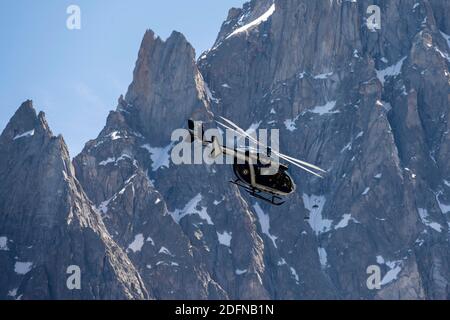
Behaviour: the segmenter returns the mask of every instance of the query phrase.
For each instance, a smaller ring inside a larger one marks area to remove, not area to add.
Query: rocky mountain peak
[[[18,140],[25,137],[37,135],[43,135],[50,137],[53,135],[48,125],[45,117],[45,113],[41,112],[38,115],[33,106],[33,102],[30,100],[26,100],[28,101],[23,102],[14,115],[10,120],[3,132],[0,138],[0,143],[6,143],[7,141],[11,141]]]
[[[145,34],[142,42],[135,68],[133,80],[124,99],[126,103],[122,100],[122,109],[128,112],[127,116],[134,125],[136,130],[148,137],[152,137],[157,144],[168,143],[157,138],[168,136],[173,128],[185,125],[185,116],[193,113],[197,110],[204,110],[208,103],[207,96],[202,77],[197,68],[195,60],[195,52],[193,48],[181,33],[174,31],[168,39],[164,41],[154,35],[154,31],[148,30]],[[156,129],[155,122],[160,122],[169,112],[172,116],[171,125]]]
[[[217,47],[218,45],[228,37],[235,31],[241,28],[245,28],[245,26],[261,17],[270,10],[272,5],[274,4],[274,0],[254,0],[244,3],[243,8],[231,8],[228,13],[227,19],[223,23],[220,30],[213,48]]]
[[[62,299],[79,298],[90,299],[147,298],[148,294],[138,274],[124,253],[111,238],[97,212],[85,194],[75,175],[67,147],[62,136],[53,136],[43,113],[36,114],[31,101],[27,101],[18,109],[0,138],[0,181],[0,236],[4,243],[0,249],[0,263],[2,270],[0,277],[0,299]],[[66,285],[68,266],[79,266],[81,274],[81,289],[73,291]]]

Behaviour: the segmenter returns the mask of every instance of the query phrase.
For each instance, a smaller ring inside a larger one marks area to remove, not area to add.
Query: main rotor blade
[[[261,143],[245,131],[233,122],[221,116],[219,117],[222,119],[230,125],[236,129],[233,131],[237,132],[236,131],[242,135],[250,139],[250,140],[258,145],[266,147]]]
[[[240,132],[239,131],[228,126],[216,120],[216,123],[220,124],[222,126],[227,129],[232,131],[233,132],[237,134],[242,138],[247,138],[256,144],[257,145],[262,146],[264,146],[260,143],[254,138],[250,135],[245,132],[244,131]]]
[[[309,173],[310,173],[320,178],[323,178],[323,176],[301,165],[288,159],[283,155],[279,155],[280,158],[292,164],[293,165],[298,167]]]
[[[240,136],[242,138],[240,139],[247,137],[236,130],[216,120],[215,121],[215,122],[227,129],[232,131],[233,132],[234,132]]]
[[[272,151],[275,153],[279,156],[281,157],[282,156],[285,158],[304,166],[306,166],[321,172],[323,173],[327,173],[326,171],[319,167],[304,161],[291,157],[276,151]]]
[[[305,167],[308,167],[326,174],[326,171],[317,166],[311,164],[306,162],[283,154],[277,151],[273,150],[271,151],[279,157],[292,164],[318,177],[323,178],[321,175]],[[245,131],[233,122],[221,116],[219,117],[230,125],[236,129],[231,128],[228,126],[217,121],[216,122],[220,124],[226,128],[231,130],[239,134],[248,138],[259,146],[266,149],[268,148],[266,145],[260,142],[250,135]]]
[[[234,127],[235,128],[240,131],[245,132],[245,131],[236,124],[230,120],[227,119],[221,116],[219,117],[230,125]]]

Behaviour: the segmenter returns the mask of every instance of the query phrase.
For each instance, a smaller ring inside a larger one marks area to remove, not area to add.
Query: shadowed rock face
[[[99,216],[94,210],[75,177],[66,146],[62,138],[53,136],[42,112],[37,116],[31,101],[27,101],[18,110],[0,137],[0,178],[2,182],[0,188],[0,263],[2,271],[0,277],[0,299],[143,299],[149,297],[139,275],[122,249],[112,240]],[[69,290],[66,285],[67,268],[72,265],[80,266],[81,273],[81,290]]]
[[[116,228],[118,219],[128,227],[114,235],[127,247],[139,234],[161,244],[145,244],[134,258],[137,264],[150,270],[152,287],[158,286],[159,298],[179,297],[176,292],[184,294],[185,284],[174,285],[169,292],[162,290],[167,274],[176,274],[182,279],[194,277],[205,285],[213,282],[230,298],[266,298],[289,299],[314,298],[447,298],[448,255],[441,252],[448,247],[448,220],[444,203],[450,203],[446,156],[448,152],[448,41],[444,38],[447,27],[442,16],[441,2],[381,1],[382,29],[372,33],[364,24],[369,1],[251,1],[241,9],[231,9],[213,48],[201,56],[196,67],[192,49],[177,32],[164,42],[149,32],[145,35],[129,92],[109,118],[105,130],[74,160],[78,176],[96,205],[108,205],[106,223],[110,229]],[[233,177],[225,166],[175,166],[169,162],[170,134],[191,116],[209,120],[210,112],[230,118],[246,128],[258,122],[261,128],[280,128],[282,151],[317,164],[329,171],[325,180],[318,179],[291,168],[299,189],[282,208],[272,208],[248,198],[225,182]],[[157,222],[167,215],[163,205],[176,221],[159,224],[164,233],[148,228],[134,206],[124,207],[123,203],[132,203],[143,187],[161,200],[155,205],[147,201],[146,211]],[[366,288],[367,267],[377,263],[382,271],[382,289],[374,292]],[[190,247],[194,258],[190,263],[184,260],[186,249],[156,262],[162,244],[172,250]],[[166,79],[183,79],[184,87],[182,98],[169,107],[154,101],[152,97],[180,98],[179,82]],[[152,182],[144,185],[127,180],[143,171]],[[112,131],[123,132],[123,139],[109,139]],[[105,159],[119,159],[123,153],[126,159],[103,166]],[[184,246],[174,246],[168,238],[183,239]],[[202,270],[199,274],[183,271],[181,266]],[[189,296],[198,297],[196,290],[188,290]],[[167,65],[174,58],[178,63]]]
[[[104,214],[103,219],[114,238],[127,250],[128,254],[140,271],[147,286],[159,299],[217,299],[241,297],[254,298],[270,298],[269,294],[262,284],[260,274],[264,271],[263,254],[264,244],[257,232],[254,217],[237,190],[228,186],[222,179],[227,176],[231,178],[230,173],[221,166],[216,168],[201,166],[174,166],[169,159],[171,147],[170,134],[175,129],[186,126],[188,118],[208,120],[210,104],[207,88],[196,66],[193,50],[183,37],[176,33],[164,42],[154,38],[152,31],[148,31],[144,37],[135,71],[135,78],[125,99],[121,97],[117,109],[109,115],[106,126],[97,139],[88,143],[82,153],[73,160],[77,174],[90,198]],[[180,85],[154,76],[151,95],[179,99],[171,108],[177,108],[176,112],[146,102],[147,90],[134,91],[141,86],[141,79],[136,77],[145,61],[157,66],[164,64],[165,56],[158,53],[188,46],[187,50],[176,50],[171,53],[175,62],[169,66],[169,70],[162,69],[161,73],[171,72],[196,85],[176,94],[172,87]],[[152,109],[156,109],[152,120],[144,124],[156,134],[142,129],[140,119]],[[224,245],[219,242],[218,233],[222,235],[235,234],[239,242],[229,241]],[[217,176],[223,176],[218,184]],[[235,270],[249,270],[243,273]]]
[[[112,239],[102,236],[102,245],[118,243],[122,261],[131,260],[151,296],[160,299],[449,299],[450,260],[449,249],[450,177],[449,155],[450,43],[447,2],[438,0],[383,0],[378,2],[382,13],[382,29],[372,33],[366,26],[366,11],[371,1],[252,0],[241,9],[231,9],[213,47],[196,62],[194,50],[182,35],[174,32],[165,42],[147,30],[141,45],[132,83],[125,97],[120,97],[116,111],[111,112],[98,138],[89,142],[73,162],[77,178],[85,191],[85,196],[66,161],[67,170],[52,164],[52,172],[31,185],[32,179],[17,180],[17,193],[6,192],[0,185],[0,214],[14,204],[55,208],[55,202],[66,205],[74,193],[53,196],[69,180],[85,210],[58,210],[56,215],[41,214],[49,211],[24,208],[22,212],[35,212],[33,222],[45,235],[48,227],[71,229],[68,221],[80,221],[96,234],[111,234]],[[185,126],[188,118],[202,119],[212,126],[212,117],[225,116],[245,128],[259,123],[259,128],[280,128],[281,152],[315,163],[329,172],[324,180],[290,167],[298,189],[282,207],[271,207],[245,195],[227,182],[233,178],[230,167],[222,165],[174,165],[170,160],[172,130]],[[0,146],[8,155],[0,164],[1,175],[11,174],[17,166],[15,153],[31,152],[29,146],[15,147],[14,137],[30,130],[41,117],[28,119],[29,110],[20,108],[20,131],[10,124],[0,138]],[[91,277],[101,288],[104,278],[125,290],[124,299],[145,296],[145,289],[140,290],[139,277],[131,271]],[[381,268],[381,290],[368,290],[367,267],[376,264]],[[0,221],[0,237],[13,229],[25,237],[32,232],[20,232],[24,227],[6,214]],[[36,190],[45,193],[50,187],[53,195],[34,202]],[[87,199],[92,201],[102,218],[96,219]],[[53,157],[39,145],[40,156]],[[74,236],[72,246],[85,243]],[[86,298],[108,298],[100,293]],[[124,264],[111,263],[113,271]],[[51,256],[43,256],[44,261],[55,261]],[[13,241],[6,244],[11,251]]]
[[[444,2],[380,1],[383,28],[377,32],[370,32],[365,25],[365,13],[370,1],[341,2],[333,1],[275,1],[276,10],[266,22],[231,37],[219,37],[213,49],[202,56],[199,62],[200,69],[214,96],[221,102],[217,108],[211,108],[215,114],[230,117],[245,127],[262,120],[261,126],[281,128],[281,148],[290,154],[310,161],[330,171],[327,178],[322,181],[292,169],[299,187],[297,193],[283,209],[271,208],[266,211],[275,222],[271,224],[273,235],[280,235],[280,251],[288,254],[285,260],[295,265],[301,278],[305,279],[306,293],[326,291],[315,283],[306,283],[314,276],[322,275],[330,281],[338,298],[448,298],[448,255],[440,256],[439,252],[448,246],[448,215],[449,191],[448,181],[448,159],[449,63],[447,26],[441,10]],[[385,278],[381,291],[369,291],[365,285],[367,266],[375,264],[378,255],[391,263],[380,264]],[[304,216],[315,200],[319,207],[312,210],[310,223],[293,222],[296,215]],[[429,267],[435,263],[440,266],[434,269],[431,281]],[[309,261],[322,261],[313,266],[301,260],[305,257]],[[240,19],[233,16],[231,23]],[[227,21],[222,29],[229,28]]]

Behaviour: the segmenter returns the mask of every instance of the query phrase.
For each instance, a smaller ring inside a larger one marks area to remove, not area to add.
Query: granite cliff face
[[[118,242],[128,249],[131,259],[145,275],[144,280],[160,299],[203,298],[270,298],[269,294],[260,281],[264,269],[263,254],[263,241],[257,232],[256,221],[247,204],[235,188],[231,188],[223,179],[230,174],[223,166],[215,168],[198,165],[173,166],[169,158],[171,147],[171,133],[174,129],[186,127],[188,117],[205,120],[210,119],[211,95],[196,66],[193,49],[180,34],[174,33],[164,42],[148,31],[144,37],[135,71],[135,77],[125,98],[120,98],[117,110],[109,115],[105,128],[96,140],[89,142],[84,150],[74,161],[77,174],[89,197],[104,213],[104,220]],[[170,71],[157,76],[147,76],[148,65],[160,65],[170,60],[178,62],[168,67]],[[145,124],[149,129],[143,131],[140,119],[144,119],[149,112],[155,113]],[[154,99],[169,101],[176,104],[153,104]],[[182,104],[183,111],[172,111]],[[176,83],[180,78],[186,86]],[[241,241],[235,243],[231,234]],[[173,48],[184,48],[174,52]]]
[[[55,137],[50,130],[43,113],[37,115],[30,101],[26,101],[18,110],[0,137],[0,178],[2,182],[0,188],[0,265],[2,271],[0,277],[0,299],[145,299],[149,296],[139,275],[124,252],[111,238],[99,215],[95,211],[75,177],[73,169],[64,140],[60,136]],[[71,272],[67,274],[68,267],[77,265],[81,270],[81,290],[70,290],[66,284]]]
[[[252,0],[241,9],[231,9],[213,47],[196,61],[193,48],[181,34],[174,32],[165,42],[148,30],[143,39],[131,84],[125,97],[121,96],[98,138],[87,143],[82,153],[73,160],[76,178],[71,170],[68,176],[86,210],[82,216],[102,217],[88,226],[112,237],[100,241],[103,252],[109,253],[106,243],[120,246],[118,257],[133,264],[111,263],[114,268],[131,268],[125,273],[112,274],[107,278],[122,290],[113,290],[117,298],[151,297],[162,299],[450,299],[450,256],[449,252],[450,174],[449,155],[450,47],[449,2],[437,0],[381,0],[376,3],[381,8],[381,30],[369,30],[366,25],[367,9],[372,1]],[[172,130],[185,127],[187,118],[203,120],[210,126],[216,116],[225,116],[243,127],[280,129],[281,151],[318,165],[328,171],[326,179],[319,179],[293,168],[289,169],[297,184],[297,190],[282,207],[272,207],[250,198],[228,182],[233,177],[230,167],[222,165],[174,165],[170,159]],[[373,264],[381,268],[381,289],[372,291],[367,285],[367,268]],[[1,212],[10,212],[9,202],[31,199],[31,195],[20,198],[3,190]],[[22,224],[0,220],[0,237]],[[1,137],[0,146],[13,144],[10,125]],[[15,165],[1,159],[0,170],[8,174]],[[46,178],[44,189],[58,190],[60,185]],[[47,200],[58,202],[69,197],[56,195]],[[19,184],[24,193],[37,188]],[[26,146],[7,153],[29,152]],[[83,298],[109,298],[100,294]],[[97,278],[97,286],[105,285]]]
[[[447,298],[449,273],[448,240],[448,169],[449,57],[448,28],[444,17],[448,12],[441,1],[380,1],[382,28],[374,33],[366,28],[365,13],[370,1],[274,1],[275,9],[268,19],[256,27],[242,28],[238,22],[246,19],[253,8],[261,7],[261,1],[253,1],[241,12],[231,11],[222,33],[212,50],[203,55],[199,61],[200,69],[216,99],[221,100],[214,112],[230,118],[246,127],[261,120],[264,127],[282,128],[281,149],[326,168],[330,175],[323,181],[294,170],[294,175],[299,184],[299,192],[283,209],[267,208],[273,233],[282,244],[278,251],[299,273],[307,298],[311,292],[327,292],[315,281],[308,283],[308,279],[321,278],[340,298]],[[383,271],[382,290],[369,291],[366,286],[366,267],[375,264],[381,265]],[[305,223],[294,220],[309,211],[312,219]]]

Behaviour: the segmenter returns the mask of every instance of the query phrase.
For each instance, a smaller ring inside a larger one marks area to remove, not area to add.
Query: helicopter
[[[292,178],[288,172],[288,165],[280,162],[279,158],[303,170],[322,179],[326,171],[314,165],[304,161],[299,160],[276,151],[260,142],[233,122],[223,117],[220,117],[225,123],[216,120],[215,122],[222,127],[231,131],[239,137],[249,140],[261,149],[266,150],[265,152],[259,152],[257,149],[249,147],[235,147],[231,148],[220,144],[214,136],[209,142],[204,137],[204,132],[203,123],[188,119],[188,126],[190,142],[201,141],[204,146],[211,146],[211,157],[215,158],[221,155],[229,156],[233,158],[233,171],[236,179],[229,182],[246,191],[251,196],[262,200],[274,206],[280,206],[285,203],[284,198],[292,193],[296,190],[296,186]],[[276,172],[270,171],[270,168],[277,168]],[[273,154],[278,158],[273,159]]]

